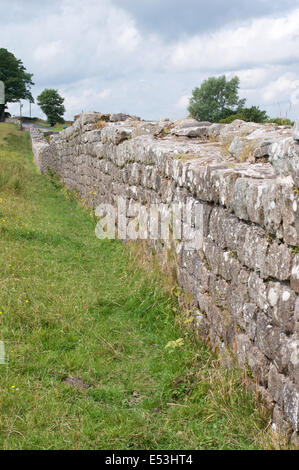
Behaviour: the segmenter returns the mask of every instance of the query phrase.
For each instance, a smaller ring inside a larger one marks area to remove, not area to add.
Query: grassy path
[[[174,317],[175,300],[163,292],[162,285],[155,275],[143,272],[133,261],[126,247],[117,242],[100,242],[94,235],[94,220],[59,183],[37,173],[32,160],[28,135],[18,133],[12,125],[0,125],[0,338],[4,343],[9,362],[0,366],[0,449],[253,449],[262,447],[269,417],[261,405],[257,404],[246,390],[239,372],[225,372],[205,346],[196,344],[192,332],[182,331]],[[184,337],[184,345],[171,352],[165,348],[168,342]]]

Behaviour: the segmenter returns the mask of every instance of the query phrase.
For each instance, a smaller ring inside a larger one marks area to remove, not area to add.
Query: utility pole
[[[23,130],[22,121],[22,109],[23,105],[21,104],[21,100],[20,103],[20,115],[19,122],[20,120],[19,125],[19,130],[21,131]]]

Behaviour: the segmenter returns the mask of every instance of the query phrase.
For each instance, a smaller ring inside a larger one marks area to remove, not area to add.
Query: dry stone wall
[[[213,348],[217,348],[225,356],[229,350],[235,353],[241,366],[252,369],[261,393],[273,410],[274,427],[293,431],[295,439],[299,430],[299,184],[298,121],[293,131],[288,126],[262,125],[237,121],[229,125],[202,123],[192,120],[147,122],[125,115],[103,115],[99,112],[79,115],[73,125],[46,141],[40,130],[32,129],[31,134],[34,155],[37,166],[43,174],[50,168],[56,172],[70,189],[75,190],[93,207],[103,202],[115,204],[118,196],[126,197],[128,201],[138,201],[145,205],[156,204],[187,203],[201,206],[203,217],[203,243],[201,249],[190,251],[182,241],[149,241],[160,260],[167,260],[168,251],[175,253],[178,284],[191,293],[197,309],[194,314],[194,323],[200,334],[208,338]]]

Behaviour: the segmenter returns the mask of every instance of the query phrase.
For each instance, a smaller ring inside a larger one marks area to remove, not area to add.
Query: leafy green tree
[[[30,91],[31,86],[34,85],[32,78],[33,74],[28,73],[21,60],[17,59],[14,55],[6,49],[0,47],[0,80],[4,82],[5,90],[5,103],[0,105],[0,122],[4,120],[5,116],[5,111],[7,103],[19,102],[22,98],[28,100],[33,104],[34,100]]]
[[[65,108],[63,104],[64,102],[64,98],[60,96],[57,90],[51,89],[46,89],[37,97],[37,102],[43,112],[47,117],[47,119],[50,125],[53,126],[57,123],[63,123],[64,121],[63,116],[65,112]]]
[[[245,108],[241,110],[236,114],[233,114],[224,119],[220,120],[221,123],[230,123],[238,119],[249,122],[264,123],[268,121],[268,117],[266,111],[261,110],[260,108],[256,106],[252,106],[251,108]]]
[[[250,108],[244,108],[241,112],[242,116],[243,114],[243,119],[248,122],[264,123],[268,120],[268,116],[266,111],[265,110],[261,110],[258,106],[253,106]]]
[[[203,82],[200,88],[194,88],[188,109],[191,116],[196,119],[202,121],[218,122],[232,114],[239,112],[243,108],[246,101],[245,99],[240,99],[238,94],[240,82],[239,78],[237,76],[228,81],[224,75],[220,77],[211,77]]]
[[[293,126],[294,124],[294,122],[287,118],[273,118],[268,120],[269,123],[274,123],[280,125],[288,125]]]

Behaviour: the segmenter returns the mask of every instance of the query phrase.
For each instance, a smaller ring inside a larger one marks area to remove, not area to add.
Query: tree
[[[28,73],[21,60],[17,59],[13,54],[4,48],[0,48],[0,80],[4,82],[5,90],[5,103],[0,105],[0,122],[4,121],[6,105],[9,103],[17,102],[22,99],[26,99],[33,103],[34,101],[30,91],[31,86],[34,85],[32,78],[33,74]]]
[[[279,117],[281,118],[272,118],[267,121],[270,123],[274,123],[278,125],[281,125],[286,126],[284,125],[293,126],[294,124],[294,122],[287,118],[283,118]]]
[[[57,90],[51,89],[46,89],[38,96],[37,101],[38,105],[40,106],[43,112],[47,117],[48,122],[53,127],[57,122],[62,123],[64,122],[63,116],[65,112],[65,108],[63,104],[64,102],[64,98],[60,96]]]
[[[238,93],[240,81],[237,76],[228,81],[224,75],[220,77],[211,77],[203,82],[200,88],[195,88],[192,93],[188,110],[192,117],[201,121],[219,122],[220,120],[238,112],[243,109],[246,99],[240,99]]]
[[[241,110],[236,114],[231,115],[224,119],[220,120],[221,123],[230,123],[238,119],[243,120],[249,122],[264,123],[268,121],[268,117],[267,112],[262,110],[258,107],[257,106],[253,106],[250,108],[245,108]]]

